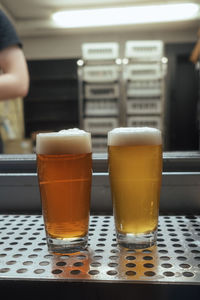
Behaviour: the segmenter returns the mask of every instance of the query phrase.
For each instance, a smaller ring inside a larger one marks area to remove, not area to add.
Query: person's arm
[[[26,61],[22,49],[17,46],[10,46],[0,52],[0,69],[4,72],[0,76],[0,100],[12,99],[18,97],[24,97],[27,95],[29,87],[29,76]]]
[[[198,38],[198,40],[192,52],[190,57],[190,61],[194,63],[194,64],[197,63],[197,62],[200,57],[200,29],[199,29],[197,34]]]

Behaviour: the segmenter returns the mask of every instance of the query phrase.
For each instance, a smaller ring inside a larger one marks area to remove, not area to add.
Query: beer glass
[[[91,134],[79,129],[69,129],[51,133],[39,133],[36,137],[37,169],[42,206],[42,210],[44,221],[48,248],[50,252],[64,253],[82,250],[87,247],[89,218],[92,170],[91,138]]]
[[[130,249],[140,249],[153,246],[156,242],[159,208],[160,192],[162,172],[162,149],[161,132],[157,129],[146,127],[135,128],[131,127],[116,128],[108,133],[109,170],[113,208],[113,212],[115,221],[116,233],[116,237],[119,244]]]

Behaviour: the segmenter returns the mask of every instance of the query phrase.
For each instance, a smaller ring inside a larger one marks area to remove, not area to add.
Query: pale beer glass
[[[116,128],[108,133],[109,170],[113,208],[113,212],[115,221],[116,233],[116,237],[119,244],[125,247],[133,249],[140,249],[153,246],[156,242],[159,210],[160,194],[162,171],[162,143],[161,132],[157,129],[146,127],[126,127],[122,128]]]
[[[44,222],[45,226],[48,250],[51,252],[60,253],[74,252],[87,248],[89,219],[92,172],[91,134],[79,129],[70,129],[49,133],[41,133],[37,135],[36,140],[37,165],[38,177]]]

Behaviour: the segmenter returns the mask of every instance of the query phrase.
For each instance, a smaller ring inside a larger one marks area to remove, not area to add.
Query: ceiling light
[[[155,23],[188,20],[198,18],[200,17],[200,5],[193,3],[185,3],[181,4],[174,4],[158,5],[140,6],[122,7],[106,8],[92,9],[74,10],[62,11],[54,13],[52,17],[54,21],[58,26],[66,28],[94,27],[106,26],[125,25],[136,24]]]

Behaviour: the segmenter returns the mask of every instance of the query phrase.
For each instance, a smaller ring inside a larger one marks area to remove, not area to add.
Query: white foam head
[[[128,145],[126,146],[139,145],[161,145],[162,143],[161,131],[157,129],[148,127],[123,127],[119,128],[116,128],[108,132],[108,145],[111,146],[121,146]]]
[[[91,148],[91,134],[82,130],[75,128],[74,129],[62,130],[58,132],[45,133],[41,133],[37,134],[36,139],[36,153],[39,154],[74,154],[89,153],[92,151]]]

